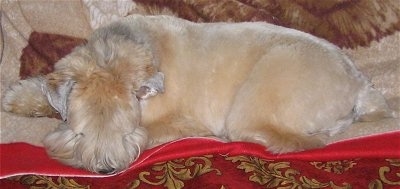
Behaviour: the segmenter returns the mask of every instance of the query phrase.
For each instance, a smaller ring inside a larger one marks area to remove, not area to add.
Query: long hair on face
[[[127,28],[122,27],[122,31],[112,35],[110,29],[98,30],[87,44],[76,49],[67,57],[56,64],[56,70],[46,78],[50,81],[48,90],[55,90],[60,92],[50,94],[62,96],[57,98],[51,97],[57,106],[60,100],[64,102],[57,109],[65,111],[66,122],[44,139],[44,143],[50,156],[68,165],[76,167],[82,167],[91,171],[101,173],[111,173],[125,169],[139,154],[142,148],[147,145],[147,134],[144,128],[140,127],[140,106],[135,94],[145,82],[151,78],[156,72],[152,54],[143,44],[138,44],[128,36],[123,35]]]

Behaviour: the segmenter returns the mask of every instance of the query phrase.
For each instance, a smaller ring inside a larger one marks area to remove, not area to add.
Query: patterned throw
[[[199,138],[190,138],[173,142],[145,151],[128,170],[118,175],[106,176],[97,175],[62,165],[55,161],[48,159],[43,149],[20,143],[5,145],[1,148],[7,154],[1,153],[1,165],[8,165],[0,170],[0,187],[5,188],[15,188],[25,186],[33,188],[161,188],[173,189],[178,188],[205,188],[210,189],[247,188],[325,188],[343,189],[352,188],[369,188],[373,189],[388,188],[400,188],[400,132],[396,132],[382,135],[357,139],[333,144],[321,149],[312,150],[304,152],[276,155],[266,152],[264,147],[256,144],[239,142],[229,143],[223,143],[211,139]],[[20,161],[14,160],[17,155]]]
[[[212,22],[229,21],[233,22],[244,21],[264,21],[304,31],[326,39],[341,47],[353,48],[359,46],[367,46],[372,40],[378,40],[384,36],[391,34],[395,31],[400,29],[400,2],[397,0],[386,0],[382,1],[370,0],[263,0],[201,0],[197,1],[193,0],[134,0],[137,4],[150,12],[171,12],[179,17],[198,22]]]
[[[32,32],[29,39],[27,47],[23,49],[23,52],[20,59],[21,63],[20,73],[21,79],[25,79],[32,76],[42,75],[47,74],[53,71],[53,67],[56,62],[63,57],[70,53],[74,47],[85,42],[87,40],[66,36],[34,32]]]
[[[305,152],[280,155],[269,154],[262,146],[248,143],[222,143],[209,139],[186,139],[166,144],[144,152],[128,170],[118,175],[108,176],[97,175],[62,165],[48,158],[43,148],[36,147],[23,143],[1,144],[0,161],[0,188],[204,188],[215,188],[219,189],[236,188],[365,188],[400,188],[400,131],[382,135],[351,140],[333,144],[325,148]],[[341,47],[352,48],[369,45],[373,40],[377,40],[400,29],[400,8],[398,0],[375,1],[371,0],[331,0],[327,1],[313,0],[198,0],[135,0],[137,7],[149,14],[158,14],[163,11],[195,22],[244,21],[263,21],[298,29],[326,39]],[[56,61],[69,53],[76,46],[85,42],[85,40],[61,35],[34,32],[30,35],[29,44],[22,52],[20,76],[23,78],[51,72]]]

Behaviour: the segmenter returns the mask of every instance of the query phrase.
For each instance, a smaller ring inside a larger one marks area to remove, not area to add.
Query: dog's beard
[[[71,97],[69,103],[69,110],[67,123],[54,132],[48,135],[44,141],[48,152],[50,156],[66,164],[76,167],[82,167],[93,172],[105,174],[109,174],[126,169],[129,165],[140,153],[147,143],[147,134],[144,129],[139,126],[140,118],[140,110],[139,103],[134,94],[131,94],[127,92],[117,98],[112,94],[99,93],[94,96],[90,95],[87,90],[81,91],[78,83],[76,87],[71,93]],[[125,98],[131,98],[127,101]]]
[[[115,133],[106,133],[106,131],[98,133],[92,133],[88,135],[75,133],[65,125],[61,125],[56,131],[51,133],[45,138],[44,142],[48,153],[51,157],[71,166],[84,168],[90,171],[105,174],[110,174],[121,171],[127,168],[141,152],[144,147],[144,141],[147,141],[147,135],[144,129],[140,127],[135,128],[133,132],[127,134]]]

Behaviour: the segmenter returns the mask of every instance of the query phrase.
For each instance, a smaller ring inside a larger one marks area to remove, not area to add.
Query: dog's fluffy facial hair
[[[57,63],[55,72],[47,76],[47,89],[51,91],[68,91],[68,93],[63,92],[55,93],[48,98],[51,104],[60,104],[61,107],[52,106],[59,111],[67,112],[65,116],[67,121],[65,125],[60,126],[55,132],[51,133],[45,138],[44,143],[50,156],[72,166],[84,168],[94,172],[110,174],[124,169],[139,155],[140,151],[147,144],[147,135],[144,129],[139,126],[140,118],[140,108],[136,93],[144,85],[148,84],[148,80],[157,73],[151,55],[143,45],[137,46],[131,42],[129,36],[120,35],[108,36],[106,30],[101,30],[93,36],[97,40],[89,40],[88,44],[78,48],[70,55]],[[69,102],[59,103],[60,99],[64,99]],[[62,89],[68,86],[72,89]]]

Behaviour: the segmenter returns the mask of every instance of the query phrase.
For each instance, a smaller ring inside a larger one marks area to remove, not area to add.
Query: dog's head
[[[47,75],[47,85],[43,88],[51,105],[60,112],[66,123],[54,132],[49,134],[44,141],[48,154],[66,164],[87,169],[94,172],[108,174],[124,170],[136,158],[147,143],[147,135],[144,129],[139,126],[140,120],[140,109],[139,100],[150,95],[146,92],[162,91],[162,75],[156,70],[152,54],[143,44],[138,44],[127,36],[123,35],[125,31],[115,34],[114,31],[105,30],[99,32],[85,45],[77,48],[68,56],[56,64],[55,72]]]

